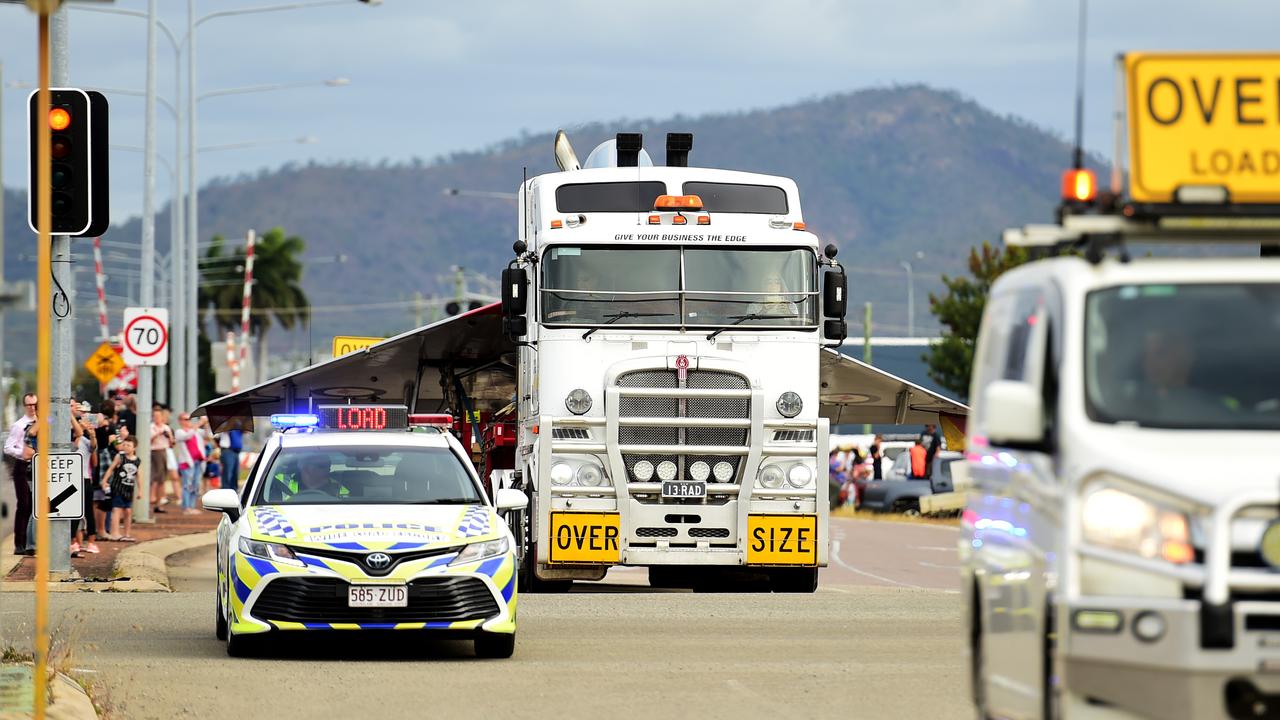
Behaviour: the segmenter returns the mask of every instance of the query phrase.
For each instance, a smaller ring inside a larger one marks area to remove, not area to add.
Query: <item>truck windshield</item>
[[[816,323],[815,253],[807,249],[581,247],[555,246],[544,253],[541,302],[543,323],[554,325],[625,325],[701,327],[814,327]]]
[[[1241,284],[1170,284],[1128,285],[1090,293],[1086,308],[1085,367],[1088,411],[1092,420],[1110,423],[1129,423],[1158,428],[1233,429],[1280,430],[1280,290],[1280,284],[1245,283]]]

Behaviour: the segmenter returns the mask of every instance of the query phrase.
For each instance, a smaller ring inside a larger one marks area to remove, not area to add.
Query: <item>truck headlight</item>
[[[1190,543],[1189,524],[1187,514],[1108,486],[1089,491],[1084,500],[1081,517],[1083,540],[1097,545],[1135,554],[1148,559],[1162,559],[1168,562],[1181,564],[1191,562],[1195,557]]]
[[[675,479],[678,471],[676,463],[669,461],[661,461],[657,467],[656,471],[660,480],[665,481],[671,481]]]
[[[689,474],[692,479],[696,481],[705,482],[711,474],[711,467],[704,461],[696,461],[689,466]]]
[[[586,390],[579,388],[570,392],[566,398],[565,403],[567,409],[574,415],[583,415],[591,409],[592,405],[592,398]]]
[[[647,482],[653,477],[655,470],[653,463],[647,460],[642,460],[635,463],[632,468],[633,477],[640,482]]]
[[[774,465],[767,465],[760,470],[758,478],[759,483],[762,487],[770,489],[778,489],[783,483],[785,478],[785,474],[781,467]]]
[[[801,398],[796,392],[788,391],[780,395],[776,403],[776,408],[781,416],[788,418],[793,418],[799,414],[804,406]]]
[[[596,487],[605,485],[606,478],[601,467],[593,463],[585,463],[578,468],[575,475],[579,486],[588,487]]]
[[[289,547],[281,544],[251,539],[247,537],[241,536],[238,543],[239,549],[242,554],[301,567],[306,566],[294,553]]]
[[[735,472],[734,465],[727,461],[718,461],[713,468],[713,474],[717,481],[724,483],[729,482],[733,479]]]
[[[792,466],[787,472],[787,480],[794,488],[802,488],[808,486],[813,478],[813,471],[806,465],[801,463]]]
[[[557,462],[552,465],[550,472],[550,476],[551,480],[554,485],[568,485],[573,478],[574,474],[572,469],[567,463],[561,462]]]
[[[466,564],[504,555],[508,552],[510,546],[506,536],[492,540],[472,543],[466,546],[449,565],[453,566]]]

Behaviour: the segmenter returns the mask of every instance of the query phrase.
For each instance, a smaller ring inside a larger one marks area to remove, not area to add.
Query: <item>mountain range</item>
[[[927,294],[940,288],[939,275],[962,273],[970,246],[996,240],[1004,227],[1051,219],[1059,174],[1071,157],[1070,145],[1057,135],[1017,118],[995,113],[956,93],[923,86],[867,88],[780,107],[692,117],[591,123],[566,128],[581,157],[618,131],[641,131],[660,163],[666,131],[692,132],[696,136],[689,164],[785,175],[798,181],[807,227],[838,247],[850,277],[851,333],[861,333],[862,302],[873,302],[875,335],[905,335],[908,323],[905,261],[913,267],[916,334],[937,332],[928,310]],[[237,243],[251,227],[261,232],[277,225],[306,241],[303,285],[316,311],[310,332],[272,332],[272,353],[327,348],[331,334],[367,335],[400,332],[432,317],[430,309],[414,312],[413,295],[453,295],[454,265],[494,280],[511,255],[516,204],[496,194],[515,192],[523,176],[553,171],[552,128],[495,143],[490,147],[427,160],[414,155],[414,136],[432,131],[429,119],[393,130],[404,138],[405,156],[373,163],[297,164],[258,174],[216,179],[199,193],[201,244],[218,233]],[[6,275],[9,280],[31,280],[34,250],[25,220],[25,192],[5,190]],[[5,355],[20,368],[32,368],[33,313],[9,313]],[[78,352],[86,357],[96,343],[96,313],[91,272],[83,272],[78,286]],[[119,254],[140,241],[140,221],[126,217],[105,236]],[[158,248],[168,248],[168,206],[156,219]],[[77,266],[93,269],[88,240],[76,242]],[[127,277],[112,277],[107,292],[123,297],[131,291]],[[468,287],[493,294],[492,286],[473,278]],[[119,324],[119,301],[110,309],[114,325]]]

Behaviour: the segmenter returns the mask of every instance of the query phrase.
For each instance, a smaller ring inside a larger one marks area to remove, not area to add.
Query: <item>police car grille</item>
[[[374,623],[453,622],[491,618],[501,611],[492,594],[480,579],[472,577],[443,576],[412,581],[408,585],[408,607],[388,608],[348,607],[348,582],[332,578],[279,578],[268,584],[249,611],[262,620],[307,623]]]
[[[639,398],[623,397],[619,405],[619,417],[680,417],[741,420],[750,418],[750,400],[746,398],[687,398],[682,413],[678,398],[648,397]],[[682,444],[743,447],[748,444],[748,431],[744,428],[687,428],[681,444],[678,428],[642,426],[621,426],[617,442],[622,445],[670,445],[674,451]],[[622,457],[631,482],[641,482],[631,472],[637,462],[647,460],[656,467],[663,461],[683,462],[684,474],[676,479],[690,479],[689,466],[700,460],[713,467],[720,461],[728,462],[733,468],[732,482],[737,480],[742,456],[687,456],[675,452],[663,454],[626,454]],[[685,387],[696,389],[749,389],[750,385],[745,377],[736,373],[714,370],[689,369]],[[628,372],[618,376],[618,387],[672,389],[680,387],[677,370],[655,369]]]

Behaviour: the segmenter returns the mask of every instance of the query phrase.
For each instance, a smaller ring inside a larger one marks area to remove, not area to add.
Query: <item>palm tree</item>
[[[250,332],[257,338],[257,365],[261,379],[265,379],[267,351],[266,336],[273,319],[283,328],[292,329],[301,321],[308,321],[311,306],[300,284],[303,267],[300,256],[305,248],[305,242],[299,236],[286,236],[282,228],[276,227],[263,234],[255,244]],[[239,248],[227,255],[225,239],[216,235],[201,264],[202,286],[200,290],[200,308],[213,307],[215,327],[221,332],[238,330],[243,296],[244,248]]]

